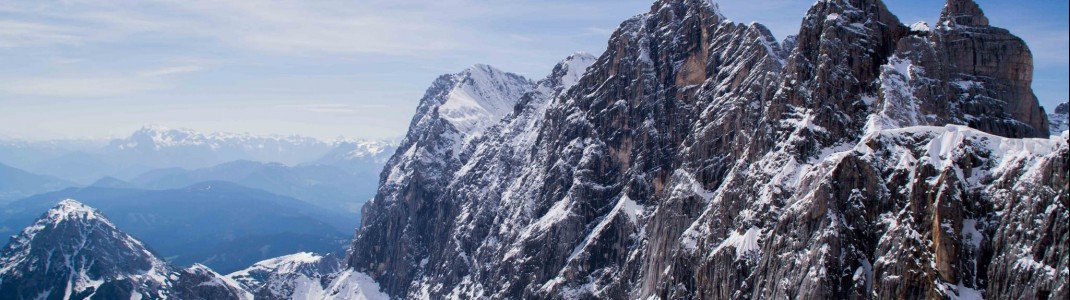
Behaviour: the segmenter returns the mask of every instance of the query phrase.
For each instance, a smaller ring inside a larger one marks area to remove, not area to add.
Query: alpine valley
[[[363,205],[357,229],[344,254],[300,252],[260,261],[224,276],[199,263],[185,268],[157,257],[151,246],[130,235],[98,211],[74,200],[62,200],[13,238],[0,253],[0,297],[18,299],[148,298],[199,299],[784,299],[1070,299],[1070,157],[1065,104],[1049,116],[1032,91],[1033,56],[1024,40],[992,24],[973,0],[947,0],[936,24],[904,24],[879,0],[817,0],[806,13],[798,33],[779,42],[764,25],[732,22],[709,0],[657,0],[648,11],[625,21],[613,32],[602,55],[573,54],[554,66],[547,76],[536,81],[483,64],[437,78],[420,101],[407,133],[380,171],[374,198]],[[239,172],[218,170],[271,170],[244,161],[226,167],[214,160],[181,172],[160,171],[129,181],[110,180],[107,185],[133,184],[165,189]],[[319,163],[352,156],[323,150]],[[34,179],[54,185],[63,181],[42,175]],[[141,141],[108,145],[137,149]],[[261,171],[268,182],[281,172]]]

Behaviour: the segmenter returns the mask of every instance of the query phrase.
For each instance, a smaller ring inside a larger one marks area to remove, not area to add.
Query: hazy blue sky
[[[440,74],[455,72],[475,63],[485,63],[535,79],[543,77],[556,61],[576,51],[601,53],[612,30],[625,19],[648,10],[653,0],[530,1],[404,0],[338,1],[0,1],[0,135],[36,139],[125,135],[146,123],[211,131],[293,134],[330,138],[337,136],[379,138],[402,135],[425,88]],[[1029,43],[1036,59],[1034,90],[1048,108],[1068,98],[1068,4],[1057,0],[1009,1],[979,1],[994,25],[1010,29]],[[796,32],[802,16],[814,0],[746,1],[720,0],[723,14],[738,22],[767,24],[779,39]],[[885,1],[904,23],[935,21],[942,6],[942,0]]]

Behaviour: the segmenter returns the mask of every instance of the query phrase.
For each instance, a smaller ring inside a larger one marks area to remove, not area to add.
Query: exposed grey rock
[[[1032,56],[1024,41],[1001,28],[989,26],[981,10],[971,1],[947,1],[936,29],[924,34],[913,34],[900,40],[889,64],[881,69],[881,91],[877,96],[879,113],[870,120],[873,128],[919,125],[963,124],[986,132],[1009,137],[1048,137],[1048,120],[1031,89],[1032,77]],[[877,124],[873,123],[890,122],[895,124]]]
[[[1055,108],[1054,112],[1048,115],[1049,123],[1049,129],[1051,135],[1059,135],[1063,132],[1068,130],[1068,126],[1070,126],[1070,106],[1065,102],[1060,104]]]
[[[362,223],[341,267],[326,258],[304,253],[265,261],[224,278],[202,266],[131,281],[86,280],[35,284],[27,278],[66,278],[83,270],[63,267],[42,276],[27,267],[52,254],[48,247],[68,248],[59,235],[26,235],[7,249],[0,268],[0,291],[36,296],[51,286],[74,285],[76,293],[164,293],[180,298],[243,298],[239,285],[262,298],[339,298],[392,296],[412,298],[573,299],[577,298],[766,299],[1067,298],[1069,293],[1070,212],[1067,133],[1049,137],[1047,120],[1030,88],[1032,64],[1027,45],[1005,30],[992,27],[973,1],[949,0],[935,29],[919,23],[907,28],[878,0],[821,0],[811,6],[796,37],[778,43],[764,26],[729,22],[714,4],[704,0],[659,0],[649,12],[623,22],[600,57],[573,54],[538,83],[482,65],[437,79],[420,103],[405,140],[383,170],[378,196],[364,207]],[[89,257],[110,273],[145,274],[146,270],[169,270],[134,240],[99,222],[82,222],[70,232],[117,237],[90,243],[115,248],[124,260],[101,254]],[[29,247],[37,239],[48,246]]]
[[[428,254],[431,247],[438,247],[449,219],[450,203],[436,201],[435,198],[443,193],[453,174],[458,171],[468,157],[461,151],[477,138],[485,127],[496,123],[513,108],[523,93],[531,88],[532,83],[523,77],[484,65],[476,65],[458,74],[444,75],[436,79],[421,101],[408,133],[383,171],[378,195],[362,209],[361,229],[356,242],[351,247],[347,265],[370,275],[379,281],[383,289],[389,293],[397,294],[407,290],[409,282],[419,275],[419,261]]]
[[[475,134],[457,138],[426,117],[452,83],[436,83],[421,104],[407,140],[383,172],[384,184],[374,202],[365,207],[365,222],[358,231],[345,268],[371,274],[392,296],[419,298],[842,298],[1030,297],[1066,295],[1066,229],[1066,137],[1020,139],[1047,136],[1047,123],[1030,89],[1032,60],[1024,43],[1004,30],[991,26],[971,1],[949,1],[935,30],[920,23],[907,28],[878,0],[819,0],[806,14],[799,35],[779,44],[762,25],[730,23],[709,1],[661,0],[647,13],[628,20],[612,35],[607,48],[576,81],[563,80],[562,64],[522,96],[512,113]],[[985,88],[961,83],[972,79]]]
[[[177,299],[212,299],[229,300],[252,299],[252,295],[241,287],[238,283],[224,277],[205,266],[196,264],[188,268],[179,270],[172,280],[173,297]]]

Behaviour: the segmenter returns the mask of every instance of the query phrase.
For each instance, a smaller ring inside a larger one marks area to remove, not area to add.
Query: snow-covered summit
[[[349,270],[340,270],[340,262],[332,255],[322,255],[306,252],[302,252],[261,261],[248,268],[226,275],[227,279],[238,282],[246,289],[254,293],[256,299],[388,299],[387,295],[382,293],[377,283],[366,274]]]
[[[591,66],[597,59],[595,56],[586,52],[576,52],[565,59],[559,64],[566,69],[566,73],[561,78],[561,85],[566,90],[577,84],[587,68]]]
[[[910,26],[910,28],[912,32],[916,32],[923,33],[931,31],[930,27],[927,22],[921,21],[914,23]]]
[[[200,168],[235,160],[246,160],[270,162],[279,162],[290,166],[315,160],[334,149],[335,143],[310,137],[293,135],[257,135],[246,133],[212,132],[202,132],[185,128],[172,128],[156,125],[148,125],[136,131],[127,137],[113,140],[101,150],[107,161],[117,161],[154,168],[182,167],[187,168]]]
[[[313,266],[324,260],[324,256],[309,252],[301,252],[269,259],[258,262],[247,268],[227,275],[227,277],[234,278],[243,281],[248,280],[258,272],[268,272],[278,274],[289,274],[307,272],[316,272],[321,271]]]
[[[68,199],[60,202],[13,239],[9,245],[0,251],[0,294],[21,298],[48,297],[77,298],[96,294],[104,298],[135,295],[153,298],[162,296],[169,283],[166,278],[171,269],[163,261],[157,258],[139,241],[120,231],[102,215],[94,209],[74,200]]]
[[[159,125],[145,125],[127,138],[113,141],[110,146],[120,149],[150,148],[156,150],[169,147],[192,146],[206,146],[216,149],[241,142],[242,146],[248,148],[262,148],[282,143],[301,145],[327,144],[314,138],[295,135],[267,135],[263,136],[246,133],[213,132],[207,133],[185,128],[171,128]]]
[[[120,230],[95,209],[72,199],[61,201],[13,238],[9,244],[0,250],[0,299],[198,299],[251,299],[251,294],[242,290],[238,284],[201,265],[179,270],[154,255],[145,244]]]
[[[70,219],[93,220],[98,220],[110,223],[107,219],[102,216],[98,211],[73,199],[64,199],[52,208],[46,213],[46,219],[51,223],[58,223]]]
[[[397,143],[392,141],[372,140],[340,140],[334,142],[333,149],[314,162],[314,164],[337,165],[350,165],[356,163],[367,163],[379,165],[384,164],[397,147]]]
[[[531,88],[533,82],[523,77],[515,74],[502,71],[488,65],[478,64],[452,76],[455,83],[438,109],[439,117],[450,123],[462,134],[473,134],[478,132],[501,119],[510,112],[520,96]]]

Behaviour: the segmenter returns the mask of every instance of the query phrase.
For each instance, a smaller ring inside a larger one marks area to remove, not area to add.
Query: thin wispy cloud
[[[614,28],[602,27],[587,27],[583,29],[583,32],[587,34],[588,35],[608,35],[612,33],[615,29]]]
[[[108,97],[160,90],[171,86],[165,82],[136,76],[121,77],[111,76],[109,77],[76,77],[58,78],[48,77],[4,80],[4,83],[0,83],[0,93],[4,93],[25,96],[66,97],[90,98],[97,97]]]
[[[9,3],[1,10],[22,18],[49,20],[49,24],[20,22],[1,27],[0,40],[11,46],[82,43],[115,41],[146,33],[166,34],[171,36],[205,38],[234,47],[289,54],[364,54],[410,56],[456,51],[480,51],[486,41],[504,38],[531,39],[525,35],[493,30],[492,22],[549,19],[585,19],[605,7],[588,3],[533,1],[490,2],[461,0],[437,1],[259,1],[255,0],[191,1],[173,1],[151,0],[134,3],[125,3],[84,1]]]
[[[45,76],[10,78],[0,81],[0,93],[27,96],[65,97],[91,98],[108,97],[125,95],[162,90],[174,87],[177,83],[172,76],[196,72],[206,69],[198,65],[180,65],[118,74],[68,74]]]
[[[473,28],[465,25],[466,18],[475,16],[450,10],[450,6],[432,3],[418,6],[394,1],[332,1],[326,2],[280,1],[147,1],[136,4],[120,5],[108,2],[72,1],[52,3],[27,3],[21,6],[11,3],[1,11],[23,18],[46,20],[50,22],[0,21],[0,47],[41,46],[56,44],[79,44],[120,40],[142,33],[158,33],[181,37],[208,38],[226,45],[280,53],[414,55],[467,47],[465,41],[474,37]]]
[[[153,77],[182,74],[196,72],[206,69],[202,66],[194,65],[186,65],[182,66],[176,66],[150,70],[143,71],[138,74],[142,76]]]
[[[5,48],[46,45],[63,44],[74,44],[84,40],[79,31],[63,26],[58,26],[34,22],[30,22],[10,20],[0,20],[0,48]]]
[[[298,111],[302,111],[316,113],[347,114],[352,114],[360,112],[363,110],[379,108],[384,107],[381,105],[357,105],[328,103],[320,103],[318,104],[290,104],[276,105],[275,108],[281,110]]]

